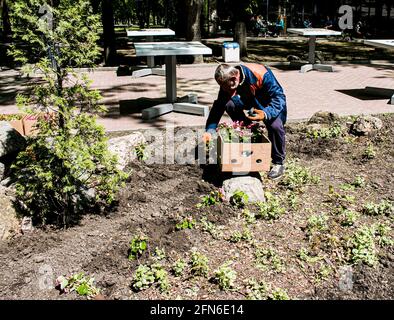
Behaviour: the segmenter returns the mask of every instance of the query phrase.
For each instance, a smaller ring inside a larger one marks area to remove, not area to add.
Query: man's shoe
[[[272,180],[274,180],[278,179],[283,176],[283,175],[285,171],[285,167],[286,166],[282,165],[275,164],[272,168],[268,174],[268,178]]]

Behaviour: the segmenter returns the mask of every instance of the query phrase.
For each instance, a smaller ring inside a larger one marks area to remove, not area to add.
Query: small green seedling
[[[129,254],[128,259],[130,260],[134,260],[140,257],[147,249],[148,238],[144,235],[138,235],[133,238],[132,239],[129,246]]]
[[[138,160],[140,161],[144,161],[148,159],[147,155],[146,154],[146,147],[147,147],[145,143],[141,143],[136,146],[135,146],[134,150],[136,154]]]
[[[207,277],[208,275],[209,270],[208,263],[208,258],[204,255],[198,252],[192,252],[191,263],[191,273],[195,276],[200,276]]]
[[[373,144],[369,143],[364,151],[362,155],[363,158],[369,160],[374,159],[376,156],[376,152],[374,148]]]
[[[243,208],[247,205],[249,200],[249,197],[245,192],[238,190],[236,191],[235,191],[230,199],[230,203],[238,208]]]
[[[85,296],[89,299],[99,294],[100,290],[94,286],[94,278],[87,276],[82,272],[71,276],[67,278],[63,276],[58,277],[56,280],[56,287],[62,292],[66,293],[75,291],[78,295]]]
[[[231,261],[222,265],[216,270],[214,272],[214,281],[218,283],[221,290],[228,290],[233,288],[237,276],[237,272],[233,270],[230,266],[232,262]]]
[[[224,201],[224,195],[221,189],[215,191],[211,191],[209,195],[203,196],[201,199],[201,201],[198,205],[197,203],[197,208],[207,207],[215,205],[220,202]]]
[[[184,218],[181,222],[180,222],[176,224],[176,230],[182,230],[189,229],[193,229],[196,223],[192,216]]]
[[[182,259],[178,259],[173,265],[172,267],[172,271],[174,275],[178,277],[182,276],[187,265],[187,263]]]

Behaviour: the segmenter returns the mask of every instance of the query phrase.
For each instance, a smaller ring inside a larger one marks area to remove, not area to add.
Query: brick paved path
[[[335,65],[335,72],[331,73],[313,71],[303,75],[296,70],[284,70],[287,68],[271,67],[274,73],[284,88],[288,103],[288,117],[290,121],[295,120],[306,119],[319,110],[330,111],[343,115],[373,114],[394,112],[394,106],[388,104],[388,99],[376,97],[366,96],[363,89],[367,86],[390,88],[394,89],[394,65],[381,66],[372,65]],[[93,88],[100,90],[104,98],[102,102],[107,105],[110,111],[108,115],[98,120],[105,126],[108,131],[129,130],[156,127],[162,127],[167,125],[184,126],[205,125],[205,118],[178,113],[170,113],[150,121],[141,121],[140,110],[146,105],[134,101],[142,97],[151,98],[165,97],[165,78],[161,76],[148,76],[134,79],[130,76],[118,76],[114,69],[100,70],[88,73],[93,82]],[[198,103],[210,105],[217,96],[218,86],[213,78],[216,64],[206,64],[202,65],[177,65],[178,89],[178,97],[194,91],[198,95]],[[26,86],[24,81],[16,79],[15,71],[1,71],[0,76],[0,112],[5,113],[17,112],[14,96],[17,91],[21,92]],[[119,112],[120,106],[127,114]]]

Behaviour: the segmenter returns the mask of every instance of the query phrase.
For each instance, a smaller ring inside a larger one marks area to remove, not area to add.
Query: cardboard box
[[[12,127],[16,130],[23,136],[24,134],[24,130],[23,119],[19,120],[10,120],[9,122]]]
[[[258,143],[229,143],[224,141],[224,140],[219,133],[218,140],[218,162],[222,172],[244,173],[253,172],[269,171],[271,162],[271,143],[267,137],[263,135]]]

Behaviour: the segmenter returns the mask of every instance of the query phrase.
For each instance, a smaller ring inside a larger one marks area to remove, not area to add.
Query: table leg
[[[155,56],[147,56],[147,64],[148,68],[153,68],[155,66],[154,57]],[[153,42],[153,36],[148,36],[147,38],[147,42]]]
[[[168,102],[172,103],[176,102],[177,98],[176,77],[176,56],[166,56],[165,58],[166,70],[165,69],[166,75],[166,95]]]
[[[311,36],[309,40],[309,55],[308,59],[310,64],[315,64],[315,52],[316,42],[316,38],[315,36]]]

